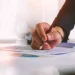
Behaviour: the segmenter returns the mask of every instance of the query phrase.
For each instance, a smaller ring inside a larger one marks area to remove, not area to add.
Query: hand
[[[46,31],[50,28],[50,25],[47,23],[41,23],[37,24],[35,29],[32,34],[32,40],[31,47],[34,49],[39,49],[40,47],[43,43],[43,42],[47,41]]]
[[[51,30],[47,35],[47,41],[43,43],[42,48],[41,49],[45,50],[49,50],[55,47],[61,43],[62,39],[61,35],[62,36],[64,36],[62,29],[58,27],[54,27],[56,28],[52,28]],[[61,33],[58,32],[59,30],[60,32]]]
[[[39,49],[41,45],[43,47],[41,49],[46,50],[50,49],[49,50],[53,48],[59,44],[60,44],[62,40],[61,35],[56,31],[60,31],[63,37],[64,34],[63,31],[60,27],[51,28],[53,29],[47,34],[45,33],[49,30],[50,26],[48,23],[41,23],[37,24],[32,36],[32,40],[31,47],[34,49]]]

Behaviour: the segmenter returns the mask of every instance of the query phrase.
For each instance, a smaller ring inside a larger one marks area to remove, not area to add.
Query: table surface
[[[4,56],[2,57],[1,55],[0,59],[1,57],[0,62],[0,75],[31,75],[33,71],[36,71],[34,70],[39,68],[52,66],[56,67],[60,73],[73,72],[75,72],[75,52],[73,52],[73,53],[68,55],[64,55],[52,57],[42,57],[36,58],[22,57],[11,56],[9,57],[7,56],[8,57]],[[25,49],[28,49],[29,47],[30,46],[25,46]],[[21,49],[23,48],[21,46],[17,46]],[[1,51],[0,54],[2,54]],[[9,50],[8,52],[10,52]],[[6,55],[6,53],[4,54]],[[62,73],[61,75],[63,75]]]

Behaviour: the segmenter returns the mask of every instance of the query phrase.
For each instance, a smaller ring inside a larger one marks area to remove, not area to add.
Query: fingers
[[[31,47],[36,50],[38,50],[40,46],[39,45],[35,40],[32,40]]]
[[[40,36],[41,40],[46,41],[47,40],[45,32],[43,26],[42,27],[39,23],[36,28],[37,31],[39,36]]]
[[[61,42],[62,38],[61,40],[61,36],[53,27],[51,31],[51,32],[47,34],[47,40],[49,41],[54,40],[58,41],[59,39]]]
[[[50,25],[47,23],[40,23],[38,24],[37,24],[32,36],[32,44],[31,45],[33,49],[39,49],[40,47],[43,43],[43,42],[47,41],[46,31],[49,29]]]
[[[33,32],[32,39],[31,47],[34,49],[39,49],[40,47],[43,43],[43,42],[39,36],[36,30]]]
[[[59,44],[59,42],[55,40],[51,41],[53,42],[48,42],[51,47],[51,49],[55,47]]]
[[[48,42],[51,47],[52,48],[53,48],[60,44],[61,42],[61,36],[56,32],[54,33],[50,34],[52,35],[47,35],[48,38]]]
[[[42,48],[43,47],[42,49],[48,49],[48,50],[53,48],[60,44],[61,42],[61,37],[59,33],[57,31],[53,30],[51,32],[47,34],[47,42],[43,44]]]
[[[46,33],[45,34],[46,30],[48,30],[50,26],[50,25],[46,23],[40,23],[36,25],[36,29],[39,36],[40,36],[41,40],[46,41],[47,40]]]
[[[43,42],[39,36],[36,30],[33,32],[32,38],[40,45],[42,45]]]
[[[50,50],[51,48],[51,47],[48,42],[45,42],[42,46],[42,50]]]
[[[50,25],[46,23],[40,23],[36,25],[36,28],[34,32],[33,33],[32,38],[32,42],[31,47],[34,49],[39,49],[42,44],[42,49],[47,50],[48,50],[55,47],[56,46],[61,42],[61,37],[59,33],[54,29],[56,28],[52,28],[52,30],[47,34],[46,35],[46,31],[49,29]]]
[[[56,36],[55,35],[56,31],[53,27],[51,30],[47,35],[47,40],[49,41],[57,39],[56,38]]]

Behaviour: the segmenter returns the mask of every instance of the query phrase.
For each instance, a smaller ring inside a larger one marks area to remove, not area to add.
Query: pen
[[[50,32],[53,27],[51,25],[50,27],[46,32],[46,34]]]

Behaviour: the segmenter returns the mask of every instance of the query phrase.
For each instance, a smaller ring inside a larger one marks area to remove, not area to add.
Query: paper
[[[11,51],[17,53],[19,53],[17,54],[21,56],[19,57],[35,57],[46,56],[50,56],[63,55],[70,53],[75,52],[75,45],[74,47],[75,43],[73,46],[73,44],[69,45],[71,44],[67,45],[69,44],[64,45],[66,44],[61,44],[59,48],[59,46],[54,48],[50,50],[32,50],[32,47],[31,49],[30,45],[23,47],[19,46],[15,46],[7,48],[3,48],[4,50]],[[12,49],[11,50],[11,48],[12,48]]]
[[[48,56],[57,55],[61,55],[70,53],[75,52],[75,49],[71,48],[67,48],[59,47],[55,47],[54,49],[48,50],[24,50],[24,53],[29,54],[37,55],[42,56]]]

